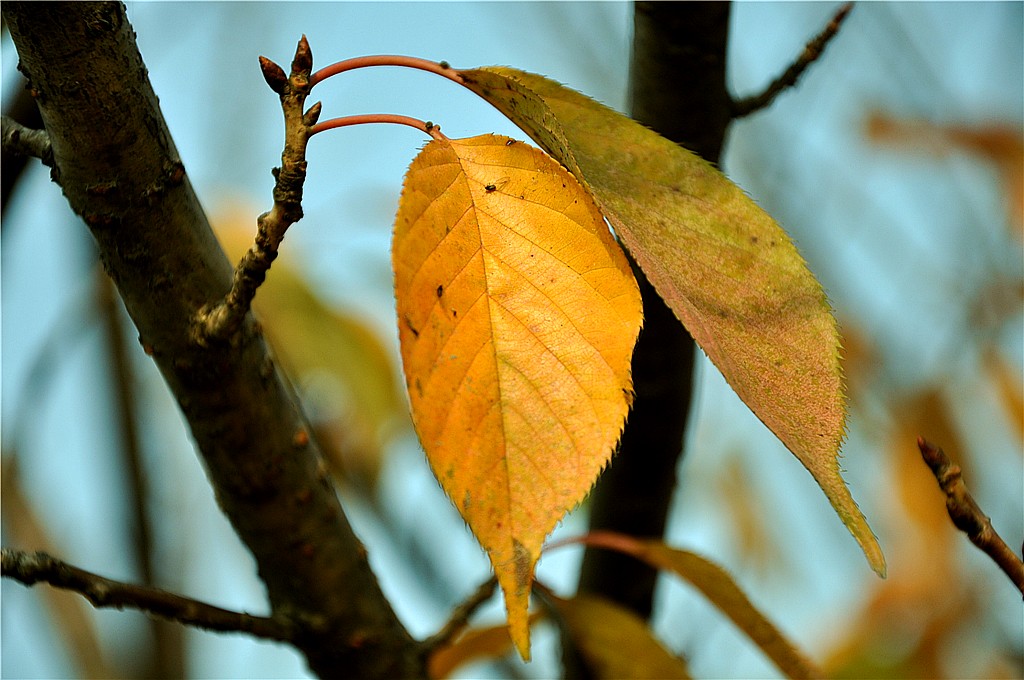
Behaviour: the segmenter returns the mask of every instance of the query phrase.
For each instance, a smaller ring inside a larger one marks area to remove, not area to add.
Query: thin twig
[[[264,281],[288,228],[303,217],[301,204],[307,164],[305,156],[307,143],[320,112],[319,102],[304,113],[303,108],[311,86],[312,53],[304,35],[298,44],[289,77],[285,77],[283,69],[265,57],[260,57],[261,68],[269,86],[279,94],[285,120],[285,141],[281,167],[273,170],[276,182],[273,192],[274,204],[271,210],[258,216],[256,240],[235,268],[231,288],[225,298],[211,308],[201,310],[196,319],[196,339],[202,344],[212,339],[225,341],[237,332],[249,311],[257,289]]]
[[[291,621],[275,617],[262,617],[228,610],[158,589],[129,584],[109,579],[60,561],[43,552],[30,553],[4,547],[0,553],[3,575],[29,586],[42,582],[81,594],[97,608],[132,608],[185,624],[212,631],[247,633],[256,637],[279,641],[292,641],[295,627]]]
[[[36,157],[45,165],[52,168],[54,164],[52,150],[49,136],[45,130],[27,128],[5,114],[2,118],[2,148],[13,154]]]
[[[808,67],[821,56],[825,48],[835,36],[852,8],[853,2],[848,2],[841,7],[821,33],[808,43],[799,57],[760,94],[733,101],[732,110],[732,119],[739,119],[769,106],[777,96],[787,89],[793,87]]]
[[[490,598],[493,593],[497,582],[493,576],[485,582],[471,595],[463,602],[454,609],[448,621],[438,632],[423,640],[419,645],[423,655],[428,655],[434,650],[452,641],[468,624],[468,620],[479,607]]]
[[[966,534],[972,543],[987,554],[1007,575],[1020,591],[1024,594],[1024,564],[993,528],[990,518],[984,514],[963,483],[961,466],[954,464],[941,448],[936,447],[919,437],[917,442],[923,458],[932,471],[946,497],[947,510],[955,526]]]

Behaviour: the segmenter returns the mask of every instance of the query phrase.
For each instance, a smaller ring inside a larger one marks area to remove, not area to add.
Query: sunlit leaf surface
[[[431,140],[409,167],[396,220],[392,255],[402,358],[416,430],[437,478],[487,552],[505,596],[512,639],[525,659],[529,654],[528,604],[534,569],[544,539],[564,513],[581,501],[608,460],[621,432],[632,397],[630,361],[643,313],[637,286],[627,262],[588,193],[557,162],[533,147],[501,136],[486,135],[467,140]]]

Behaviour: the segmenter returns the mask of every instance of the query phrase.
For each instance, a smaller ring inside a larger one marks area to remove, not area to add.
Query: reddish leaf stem
[[[605,548],[627,554],[633,554],[642,544],[634,537],[613,531],[599,530],[578,536],[568,537],[548,544],[545,548],[545,552],[571,545],[581,545]]]
[[[420,58],[400,55],[372,55],[347,59],[325,67],[313,73],[310,79],[310,88],[330,77],[347,71],[370,66],[396,66],[413,68],[437,74],[447,78],[461,85],[463,81],[461,76],[457,70],[452,68],[445,62],[435,62]]]
[[[417,129],[429,135],[435,139],[447,139],[442,133],[439,125],[402,115],[378,113],[380,114],[360,114],[330,119],[319,123],[311,127],[309,132],[310,136],[331,129],[354,125],[373,123],[389,123],[406,125]]]

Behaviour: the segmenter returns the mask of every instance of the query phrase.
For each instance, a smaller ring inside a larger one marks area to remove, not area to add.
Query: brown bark
[[[123,8],[119,3],[69,3],[51,4],[8,2],[2,8],[52,144],[56,177],[73,209],[84,218],[97,243],[100,256],[140,334],[140,341],[156,362],[186,416],[220,506],[256,559],[274,614],[294,617],[301,632],[295,642],[320,676],[411,677],[425,674],[417,647],[393,613],[369,567],[364,550],[348,524],[293,393],[270,356],[258,327],[248,315],[240,329],[222,342],[199,343],[193,326],[197,312],[221,299],[230,287],[232,269],[209,227],[165,125]],[[217,78],[216,66],[194,78]]]

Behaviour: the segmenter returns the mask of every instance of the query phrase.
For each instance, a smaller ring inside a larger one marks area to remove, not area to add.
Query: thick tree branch
[[[79,593],[97,608],[136,609],[173,621],[211,631],[245,633],[262,638],[279,641],[292,641],[296,627],[286,618],[261,617],[232,611],[158,589],[125,583],[106,578],[63,562],[43,552],[30,553],[19,550],[2,548],[2,575],[30,586],[40,582]]]
[[[273,615],[299,622],[294,640],[316,673],[323,676],[410,677],[426,673],[416,644],[397,620],[369,567],[365,551],[348,524],[293,391],[276,366],[251,315],[245,315],[236,333],[199,343],[193,326],[199,310],[211,308],[231,290],[232,270],[214,236],[185,173],[152,90],[121,3],[6,3],[2,6],[24,71],[34,91],[53,150],[56,175],[72,208],[83,217],[95,239],[105,268],[113,279],[146,349],[156,362],[185,415],[221,507],[253,555],[267,589]],[[318,615],[327,623],[323,629],[305,626]]]
[[[662,537],[675,483],[691,401],[695,347],[692,338],[639,270],[634,266],[644,303],[644,324],[633,357],[632,372],[636,397],[616,456],[599,481],[591,497],[590,531],[606,530],[641,537]],[[630,80],[631,116],[714,163],[718,160],[730,114],[730,100],[725,87],[725,57],[730,8],[728,3],[677,3],[637,2],[634,14],[634,36]],[[584,555],[579,586],[584,591],[599,594],[646,617],[650,615],[657,573],[653,568],[617,553],[587,548]]]
[[[952,462],[944,451],[919,437],[917,443],[925,462],[932,471],[946,497],[947,510],[955,526],[967,535],[971,542],[988,555],[1001,568],[1020,591],[1024,594],[1024,563],[1005,542],[994,529],[989,517],[985,515],[967,489],[962,477],[962,469]]]
[[[760,94],[736,100],[732,104],[732,114],[735,119],[741,118],[768,107],[779,94],[795,85],[806,69],[821,56],[825,48],[835,36],[852,8],[853,2],[843,4],[826,27],[806,45],[800,56]]]

